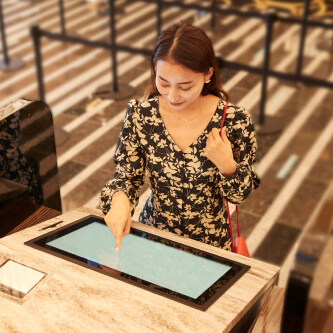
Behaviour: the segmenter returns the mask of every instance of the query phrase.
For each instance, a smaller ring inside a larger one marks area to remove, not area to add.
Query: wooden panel
[[[1,203],[0,206],[0,238],[14,233],[57,216],[62,214],[60,212],[44,206],[39,206],[31,202],[26,190],[25,192],[19,195],[15,198]]]
[[[29,227],[45,221],[58,216],[61,215],[61,212],[52,209],[44,206],[42,206],[36,211],[27,218],[10,232],[9,234],[12,234],[19,231]]]
[[[332,314],[333,308],[332,304],[333,292],[333,238],[332,234],[333,228],[333,181],[331,183],[317,207],[308,223],[308,227],[300,241],[295,257],[294,263],[290,272],[286,291],[282,327],[282,331],[286,333],[325,332],[326,326],[332,322]]]
[[[330,332],[325,328],[330,328],[332,333],[333,321],[333,306],[332,302],[333,288],[333,235],[330,235],[330,237],[326,244],[316,268],[313,279],[308,299],[305,319],[304,332],[310,332],[316,333]]]
[[[284,300],[285,290],[286,289],[278,287],[274,287],[272,291],[268,297],[255,322],[253,326],[249,331],[249,333],[260,333],[264,332],[275,333],[279,333],[281,324],[283,304]]]
[[[21,223],[38,209],[36,205],[31,202],[27,191],[13,199],[1,203],[0,208],[0,238],[5,236],[11,233],[11,231],[21,224]]]

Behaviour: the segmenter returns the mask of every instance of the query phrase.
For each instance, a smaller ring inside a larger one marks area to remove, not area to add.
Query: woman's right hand
[[[107,225],[111,231],[116,241],[115,251],[119,251],[121,243],[122,237],[129,234],[132,223],[132,219],[131,212],[130,202],[126,194],[121,191],[117,191],[112,197],[111,208],[105,217],[105,221]]]

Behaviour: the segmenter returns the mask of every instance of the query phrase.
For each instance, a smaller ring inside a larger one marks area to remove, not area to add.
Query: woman
[[[152,192],[141,213],[139,221],[189,238],[207,243],[231,251],[231,242],[225,200],[238,204],[244,200],[259,183],[259,179],[252,171],[256,150],[256,142],[254,130],[249,114],[242,108],[229,104],[227,108],[223,130],[220,137],[221,122],[228,95],[222,90],[219,80],[219,72],[211,41],[202,30],[186,23],[173,24],[160,35],[151,60],[152,86],[147,91],[145,102],[130,101],[115,155],[116,172],[115,178],[107,183],[101,192],[101,210],[106,214],[105,220],[117,241],[115,251],[119,250],[122,237],[129,233],[132,222],[131,218],[138,201],[138,193],[146,168],[149,172]]]

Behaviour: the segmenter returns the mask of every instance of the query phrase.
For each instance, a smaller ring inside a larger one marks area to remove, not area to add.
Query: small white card
[[[26,294],[47,274],[45,274],[36,270],[10,260],[0,267],[0,284],[4,285],[23,293]]]

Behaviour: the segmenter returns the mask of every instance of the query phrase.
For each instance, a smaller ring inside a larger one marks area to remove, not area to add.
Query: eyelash
[[[180,88],[181,90],[186,91],[190,90],[191,88],[186,89]],[[160,85],[163,87],[167,87],[169,86]]]

